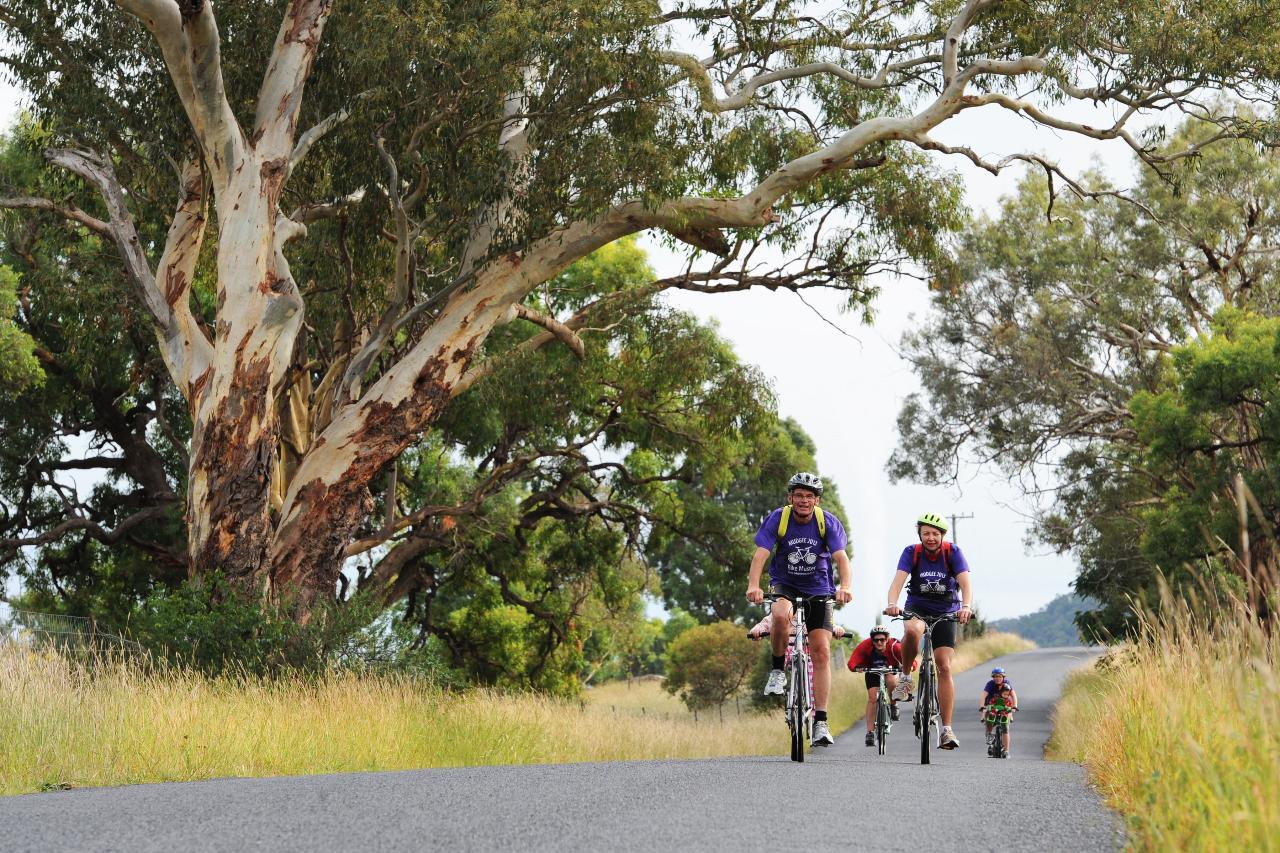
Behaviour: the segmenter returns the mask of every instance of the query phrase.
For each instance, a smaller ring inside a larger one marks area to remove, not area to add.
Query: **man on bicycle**
[[[771,634],[772,668],[763,693],[783,695],[787,679],[783,670],[794,597],[829,597],[824,601],[808,601],[805,614],[814,673],[813,700],[815,715],[811,746],[827,746],[834,743],[827,720],[827,704],[830,687],[830,647],[834,621],[831,595],[840,605],[851,601],[851,566],[846,552],[847,536],[840,520],[818,506],[823,489],[821,479],[809,472],[799,472],[788,481],[788,505],[767,515],[755,536],[756,550],[749,569],[747,600],[757,604],[763,603],[766,592],[759,586],[765,562],[769,562],[769,594],[780,596],[773,604]],[[833,582],[832,562],[839,571],[839,588]]]
[[[925,513],[916,521],[919,544],[907,546],[902,553],[888,595],[887,615],[897,616],[904,610],[896,604],[903,588],[910,580],[905,609],[926,616],[940,616],[954,613],[962,625],[972,617],[969,568],[958,546],[943,540],[948,528],[942,517],[934,513]],[[951,727],[954,693],[951,665],[957,634],[955,622],[941,622],[933,631],[934,655],[937,667],[939,710],[943,724],[939,747],[954,750],[960,745]],[[899,701],[909,700],[914,688],[909,672],[914,666],[925,626],[921,619],[912,619],[906,623],[902,645],[903,675],[894,691],[893,698]]]
[[[871,630],[869,637],[856,646],[849,658],[847,665],[850,671],[873,667],[886,667],[901,668],[901,642],[890,637],[888,629],[882,625],[876,625]],[[866,710],[866,746],[875,746],[874,722],[881,681],[879,676],[867,672],[864,676],[868,699]],[[892,691],[898,682],[894,674],[884,674],[883,679],[884,688]],[[891,701],[891,721],[899,719],[896,701]]]

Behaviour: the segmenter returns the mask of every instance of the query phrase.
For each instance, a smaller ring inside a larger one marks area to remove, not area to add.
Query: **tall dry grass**
[[[781,714],[726,716],[722,725],[713,711],[700,718],[628,714],[598,704],[479,690],[458,694],[431,689],[418,682],[388,676],[336,675],[313,681],[294,679],[208,678],[188,672],[149,672],[129,663],[89,668],[54,655],[0,645],[0,794],[15,794],[59,787],[80,787],[240,776],[262,776],[497,764],[547,763],[782,753],[789,748]],[[833,698],[833,722],[847,726],[854,714],[847,684]]]
[[[1174,601],[1167,595],[1159,617],[1144,617],[1139,637],[1069,679],[1057,710],[1049,756],[1083,764],[1109,804],[1126,815],[1132,847],[1143,850],[1280,850],[1280,662],[1280,638],[1261,629],[1237,603],[1211,614],[1195,602]]]
[[[781,713],[739,714],[728,704],[722,724],[716,711],[702,713],[697,723],[653,682],[630,694],[630,704],[600,688],[588,702],[478,690],[458,694],[429,688],[418,681],[390,676],[344,674],[315,679],[208,678],[191,672],[151,670],[125,662],[89,667],[54,654],[0,644],[0,795],[63,787],[82,787],[239,776],[262,776],[480,765],[782,754],[789,749]],[[866,702],[862,680],[840,669],[834,678],[830,708],[833,731],[842,731],[860,717]]]
[[[1037,644],[1018,635],[999,631],[989,630],[982,637],[959,643],[952,658],[952,671],[957,672],[967,670],[984,662],[1005,655],[1035,649]]]

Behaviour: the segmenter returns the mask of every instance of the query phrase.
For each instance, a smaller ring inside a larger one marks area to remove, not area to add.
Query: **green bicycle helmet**
[[[922,525],[934,527],[938,529],[944,534],[948,531],[948,527],[943,517],[935,513],[930,512],[926,512],[917,519],[917,529]]]

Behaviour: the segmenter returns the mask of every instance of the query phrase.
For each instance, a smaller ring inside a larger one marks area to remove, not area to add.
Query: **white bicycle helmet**
[[[798,472],[790,478],[787,488],[788,492],[797,487],[808,489],[820,497],[823,491],[823,485],[821,480],[817,475],[807,472]]]

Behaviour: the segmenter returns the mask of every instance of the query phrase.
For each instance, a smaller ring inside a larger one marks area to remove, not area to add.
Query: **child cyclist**
[[[980,701],[980,719],[986,721],[986,707],[1000,694],[1003,689],[1007,688],[1011,691],[1013,698],[1013,704],[1016,705],[1016,693],[1003,667],[994,667],[991,672],[991,677],[984,687],[982,697]],[[989,747],[992,742],[992,723],[986,722],[986,740]]]
[[[1009,723],[1017,708],[1014,692],[1010,686],[1006,684],[995,694],[991,701],[985,704],[983,710],[983,718],[988,730],[988,755],[997,757],[995,740],[990,734],[992,727],[999,722],[1005,722],[1005,728],[1000,746],[1003,756],[1008,757],[1011,739],[1011,727]]]

